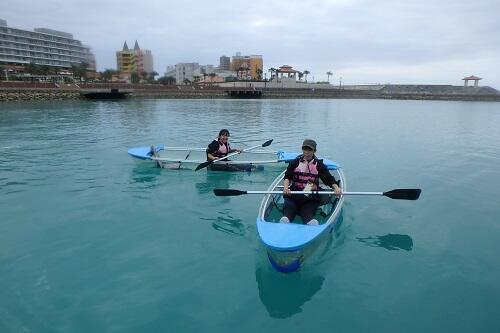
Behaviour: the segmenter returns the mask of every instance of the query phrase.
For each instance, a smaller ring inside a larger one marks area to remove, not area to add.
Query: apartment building
[[[231,70],[238,73],[238,78],[243,80],[262,79],[263,67],[263,59],[261,55],[240,56],[242,54],[238,52],[235,56],[232,57],[231,64]]]

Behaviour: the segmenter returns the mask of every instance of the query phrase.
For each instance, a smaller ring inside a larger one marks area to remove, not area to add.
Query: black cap
[[[316,142],[314,140],[310,139],[305,139],[302,145],[302,147],[308,147],[310,148],[314,151],[316,151]]]

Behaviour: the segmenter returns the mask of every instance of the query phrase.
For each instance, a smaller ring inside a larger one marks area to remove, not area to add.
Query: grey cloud
[[[371,1],[367,0],[253,1],[130,1],[71,0],[25,1],[20,9],[19,1],[3,0],[1,18],[6,19],[10,26],[29,29],[41,26],[73,33],[75,37],[92,46],[100,69],[116,67],[115,52],[120,49],[124,40],[131,44],[137,39],[141,47],[153,50],[156,71],[163,73],[167,64],[182,62],[194,62],[217,65],[220,54],[232,55],[237,51],[247,54],[263,54],[266,68],[287,64],[316,73],[316,79],[325,79],[325,72],[333,69],[335,77],[347,76],[353,81],[375,80],[379,82],[417,82],[426,77],[433,82],[456,84],[457,76],[474,74],[485,77],[484,83],[500,88],[499,62],[500,56],[500,25],[496,17],[500,10],[500,3],[492,0],[467,1],[435,0],[407,1],[385,0]],[[437,64],[449,64],[441,73]],[[378,72],[377,68],[388,68]]]

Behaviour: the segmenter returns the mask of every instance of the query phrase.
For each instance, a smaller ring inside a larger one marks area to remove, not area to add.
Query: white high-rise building
[[[0,64],[21,65],[34,64],[54,67],[69,68],[73,65],[77,66],[85,62],[89,65],[88,70],[95,70],[95,58],[91,52],[90,47],[83,45],[81,41],[74,39],[72,34],[45,28],[37,28],[32,31],[9,27],[6,20],[0,20]]]

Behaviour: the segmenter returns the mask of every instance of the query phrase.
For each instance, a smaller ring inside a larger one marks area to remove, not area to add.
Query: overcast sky
[[[250,1],[230,0],[180,1],[158,0],[0,0],[0,18],[7,20],[7,26],[29,30],[41,27],[72,33],[75,38],[90,46],[96,57],[98,70],[116,69],[115,52],[121,49],[125,40],[132,48],[136,39],[141,48],[152,50],[155,70],[163,76],[167,65],[182,62],[218,65],[220,55],[233,56],[237,51],[244,55],[258,54],[263,56],[265,70],[287,64],[298,70],[309,70],[316,81],[326,80],[326,71],[332,71],[331,83],[338,83],[341,77],[344,84],[367,84],[382,83],[405,84],[443,84],[462,85],[464,76],[475,75],[483,78],[480,84],[500,88],[500,0],[304,0],[256,0]]]

